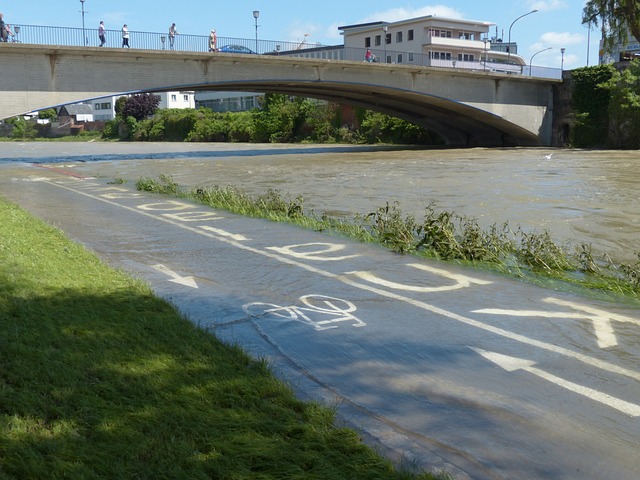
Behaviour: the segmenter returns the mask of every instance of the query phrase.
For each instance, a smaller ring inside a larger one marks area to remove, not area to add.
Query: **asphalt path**
[[[183,314],[224,341],[239,344],[253,356],[268,359],[275,373],[290,383],[300,397],[335,405],[340,421],[359,430],[366,441],[394,459],[434,471],[447,470],[455,479],[640,479],[640,355],[639,340],[640,310],[634,306],[538,287],[509,278],[451,264],[395,254],[385,249],[288,225],[233,215],[182,200],[136,191],[133,184],[113,185],[106,179],[74,174],[63,166],[22,164],[0,169],[0,193],[87,246],[110,264],[148,282],[157,294],[170,300]]]

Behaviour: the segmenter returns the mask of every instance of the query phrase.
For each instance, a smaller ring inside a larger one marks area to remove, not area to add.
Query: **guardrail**
[[[544,67],[524,66],[495,62],[491,62],[480,59],[472,61],[432,59],[429,54],[379,48],[371,50],[378,62],[422,66],[430,66],[487,72],[523,75],[540,78],[562,79],[562,70]],[[341,45],[327,46],[315,43],[266,40],[217,36],[217,46],[219,50],[227,46],[241,47],[245,53],[288,56],[334,60],[364,61],[366,48],[347,48]],[[90,46],[95,47],[101,45],[96,28],[85,28],[21,25],[13,24],[14,36],[8,41],[43,45],[80,46]],[[134,49],[186,51],[191,52],[209,52],[209,35],[178,34],[171,46],[167,33],[129,31],[129,46]],[[106,48],[120,48],[122,44],[122,35],[120,30],[106,30]]]

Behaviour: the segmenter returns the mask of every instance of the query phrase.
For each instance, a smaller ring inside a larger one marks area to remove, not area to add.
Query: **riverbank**
[[[226,346],[179,315],[168,303],[155,297],[145,284],[104,265],[85,248],[66,239],[62,233],[0,198],[0,323],[3,333],[0,350],[0,463],[7,478],[181,478],[306,478],[385,479],[434,478],[428,475],[416,476],[395,470],[394,465],[363,445],[353,431],[335,427],[332,410],[296,400],[289,388],[273,377],[265,363],[252,360],[238,348]]]

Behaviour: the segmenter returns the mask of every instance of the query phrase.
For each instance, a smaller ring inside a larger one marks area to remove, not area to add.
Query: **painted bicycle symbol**
[[[353,322],[350,326],[361,327],[367,324],[352,314],[357,309],[354,304],[345,300],[328,296],[311,294],[300,297],[303,306],[292,305],[288,306],[281,306],[269,303],[255,302],[243,305],[243,310],[249,315],[254,318],[268,316],[273,316],[303,323],[312,326],[317,330],[322,330],[338,328],[338,323],[345,322]]]

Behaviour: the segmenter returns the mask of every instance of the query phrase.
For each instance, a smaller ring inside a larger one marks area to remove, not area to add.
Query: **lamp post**
[[[511,50],[511,30],[514,24],[520,19],[526,16],[534,13],[538,11],[539,10],[535,9],[531,11],[516,18],[511,24],[508,31],[508,56],[507,63],[509,63]]]
[[[255,50],[257,54],[258,52],[258,18],[260,13],[257,9],[253,11],[253,15],[255,22]]]
[[[384,52],[384,63],[387,63],[387,36],[388,26],[384,25],[386,26],[383,26],[384,36],[383,34]]]
[[[21,28],[20,26],[16,25],[14,25],[14,32],[16,36],[16,42],[20,43],[19,40],[19,35]]]
[[[555,48],[553,47],[548,47],[546,48],[541,50],[533,54],[530,60],[529,68],[530,68],[529,72],[529,76],[532,76],[532,61],[535,56],[543,52]]]
[[[559,50],[561,50],[561,72],[563,71],[564,65],[564,60],[565,48],[563,47]]]
[[[87,0],[80,0],[81,4],[82,24],[83,36],[83,40],[84,46],[87,46],[87,38],[85,30],[85,17],[84,2]]]
[[[166,38],[164,35],[161,35],[160,39],[162,44],[162,50],[165,50],[165,46]]]
[[[484,71],[486,71],[487,57],[487,44],[489,41],[489,40],[486,36],[483,41],[484,41],[484,51],[485,55],[484,62]]]

